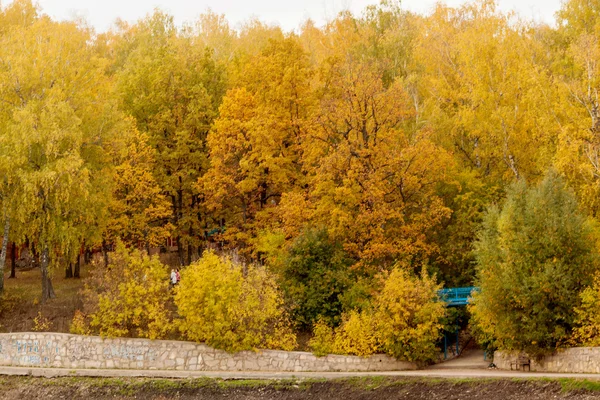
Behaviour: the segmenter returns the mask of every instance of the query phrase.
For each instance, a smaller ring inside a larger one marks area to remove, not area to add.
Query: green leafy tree
[[[350,268],[353,263],[340,244],[333,241],[328,237],[326,230],[320,229],[308,229],[293,241],[287,253],[281,269],[278,272],[282,279],[282,287],[292,306],[292,314],[295,322],[304,328],[310,327],[320,318],[334,325],[339,324],[343,308],[343,297],[352,282],[352,273]]]
[[[577,202],[572,192],[566,188],[564,180],[551,171],[538,186],[529,188],[521,181],[511,186],[504,204],[499,208],[494,206],[487,212],[475,246],[477,265],[477,283],[481,288],[481,293],[476,295],[471,310],[481,341],[493,347],[505,350],[524,350],[532,354],[538,354],[564,344],[571,336],[576,316],[575,309],[581,304],[580,291],[590,284],[596,264],[592,231],[584,215],[579,211]]]

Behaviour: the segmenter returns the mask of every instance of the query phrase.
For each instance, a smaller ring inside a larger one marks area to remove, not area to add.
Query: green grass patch
[[[578,391],[600,393],[600,380],[571,378],[482,378],[445,378],[374,376],[342,378],[330,380],[326,379],[299,379],[295,378],[282,380],[193,378],[182,379],[132,378],[105,378],[75,377],[47,378],[20,377],[0,377],[0,388],[20,387],[24,385],[41,386],[84,387],[93,392],[97,391],[104,395],[135,396],[147,393],[157,393],[168,397],[176,393],[193,393],[199,390],[206,390],[218,392],[225,392],[230,390],[309,391],[315,384],[327,382],[356,391],[370,392],[392,387],[399,387],[409,385],[427,385],[443,387],[454,390],[452,386],[473,387],[483,386],[499,381],[544,385],[559,385],[563,393],[569,393]]]
[[[207,388],[217,391],[224,391],[234,389],[249,389],[270,388],[274,390],[307,390],[316,382],[321,382],[325,380],[299,379],[269,380],[200,378],[188,379],[165,379],[143,378],[102,378],[80,377],[63,377],[31,382],[47,386],[71,387],[84,385],[90,388],[102,389],[123,396],[130,396],[140,392],[148,391],[162,393],[171,393],[180,391],[187,392]]]
[[[582,390],[592,392],[600,392],[600,380],[595,380],[572,378],[562,378],[557,380],[561,383],[562,392],[569,392]]]

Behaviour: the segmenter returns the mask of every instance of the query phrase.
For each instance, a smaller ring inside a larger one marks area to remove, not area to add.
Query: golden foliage
[[[386,278],[384,286],[380,294],[376,297],[374,318],[376,322],[382,349],[388,354],[402,360],[415,361],[429,361],[435,359],[438,353],[436,342],[440,338],[442,327],[442,318],[447,314],[446,305],[439,300],[437,292],[441,287],[423,269],[420,277],[412,275],[406,268],[397,266]]]
[[[382,352],[401,360],[427,362],[434,360],[438,353],[436,342],[440,337],[443,326],[442,320],[446,314],[446,305],[439,300],[437,292],[440,287],[424,270],[420,277],[414,276],[404,268],[397,266],[384,278],[383,287],[373,300],[372,307],[359,312],[354,310],[344,315],[342,324],[334,331],[321,320],[314,325],[314,336],[310,343],[315,354],[322,355],[328,351],[335,353],[368,356],[377,352]]]
[[[86,316],[80,310],[76,310],[71,323],[69,330],[70,333],[80,335],[89,335],[90,333],[89,324],[86,320]]]
[[[333,348],[335,353],[356,355],[359,356],[368,356],[373,354],[380,350],[379,336],[377,328],[377,324],[373,316],[370,312],[358,312],[353,310],[346,314],[340,327],[335,330],[335,338]]]
[[[34,319],[34,325],[32,329],[35,332],[45,332],[50,331],[50,330],[52,326],[52,322],[46,317],[42,315],[41,310],[40,312],[39,310],[37,315]]]
[[[319,319],[313,326],[313,335],[308,343],[310,348],[316,356],[324,356],[335,353],[335,340],[334,331],[323,319]]]
[[[202,258],[182,271],[181,281],[175,290],[175,300],[180,318],[179,328],[187,339],[199,342],[206,342],[207,345],[232,352],[262,348],[270,348],[290,350],[296,346],[296,338],[284,313],[282,296],[275,282],[274,277],[263,268],[252,266],[245,267],[234,264],[229,258],[222,258],[212,252],[205,252]]]
[[[171,314],[167,306],[171,297],[167,268],[159,261],[158,257],[151,257],[137,250],[129,250],[120,242],[108,268],[96,268],[87,282],[83,291],[85,311],[89,318],[90,331],[108,337],[140,337],[154,339],[166,338],[172,328]]]
[[[600,345],[600,315],[598,311],[600,308],[600,274],[596,274],[592,285],[586,288],[580,293],[581,301],[581,305],[575,309],[576,315],[576,327],[573,333],[573,343],[592,347]]]

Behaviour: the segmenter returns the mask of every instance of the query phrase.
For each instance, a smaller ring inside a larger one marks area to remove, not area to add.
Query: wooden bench
[[[512,361],[511,360],[510,369],[513,370],[513,365],[515,368],[515,370],[519,370],[519,367],[524,370],[524,367],[527,366],[529,371],[531,370],[531,364],[530,360],[526,355],[522,354],[520,354],[517,358],[516,360]]]

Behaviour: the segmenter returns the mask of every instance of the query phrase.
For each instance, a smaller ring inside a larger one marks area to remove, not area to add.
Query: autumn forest
[[[89,251],[102,255],[85,293],[94,310],[75,314],[75,331],[120,336],[172,337],[173,328],[187,338],[234,350],[256,347],[295,348],[294,331],[313,332],[312,350],[360,355],[381,350],[402,359],[432,360],[446,308],[431,300],[440,287],[495,285],[480,267],[505,250],[484,231],[503,232],[512,216],[547,195],[560,204],[558,217],[575,221],[568,232],[585,232],[577,256],[598,252],[592,243],[600,230],[600,1],[566,0],[551,27],[498,11],[493,0],[480,0],[455,8],[440,4],[428,15],[412,14],[391,0],[367,8],[358,16],[345,11],[321,27],[308,20],[293,33],[254,19],[232,28],[225,17],[208,11],[183,26],[175,26],[172,17],[160,10],[133,24],[117,21],[110,31],[97,34],[85,21],[55,22],[28,0],[17,0],[0,11],[0,214],[4,231],[0,267],[5,267],[8,244],[28,249],[39,259],[43,302],[53,297],[52,278]],[[172,266],[182,267],[182,281],[173,296],[178,315],[169,315],[169,304],[140,306],[150,314],[118,328],[106,322],[123,318],[106,314],[124,292],[113,280],[130,284],[129,298],[137,281],[157,281],[143,290],[145,300],[171,296],[168,274]],[[200,333],[197,327],[219,314],[190,301],[217,287],[215,275],[223,277],[226,288],[205,304],[226,298],[240,307],[239,294],[263,315],[233,329],[234,322]],[[394,311],[393,299],[409,291],[425,308],[416,313],[430,325],[420,326],[411,334],[427,338],[427,344],[397,346],[401,339],[380,333],[402,330],[385,316]],[[480,329],[480,342],[495,340],[498,347],[523,348],[495,332],[488,314],[499,306],[482,295],[480,311],[472,310]],[[146,253],[173,251],[176,265],[166,266]],[[570,336],[575,323],[567,322],[565,333],[547,340],[550,347]],[[592,286],[595,262],[587,258],[589,282],[578,282],[577,290]],[[226,338],[227,332],[252,332],[255,342]],[[540,225],[539,236],[550,229]],[[531,208],[531,222],[539,210]]]

